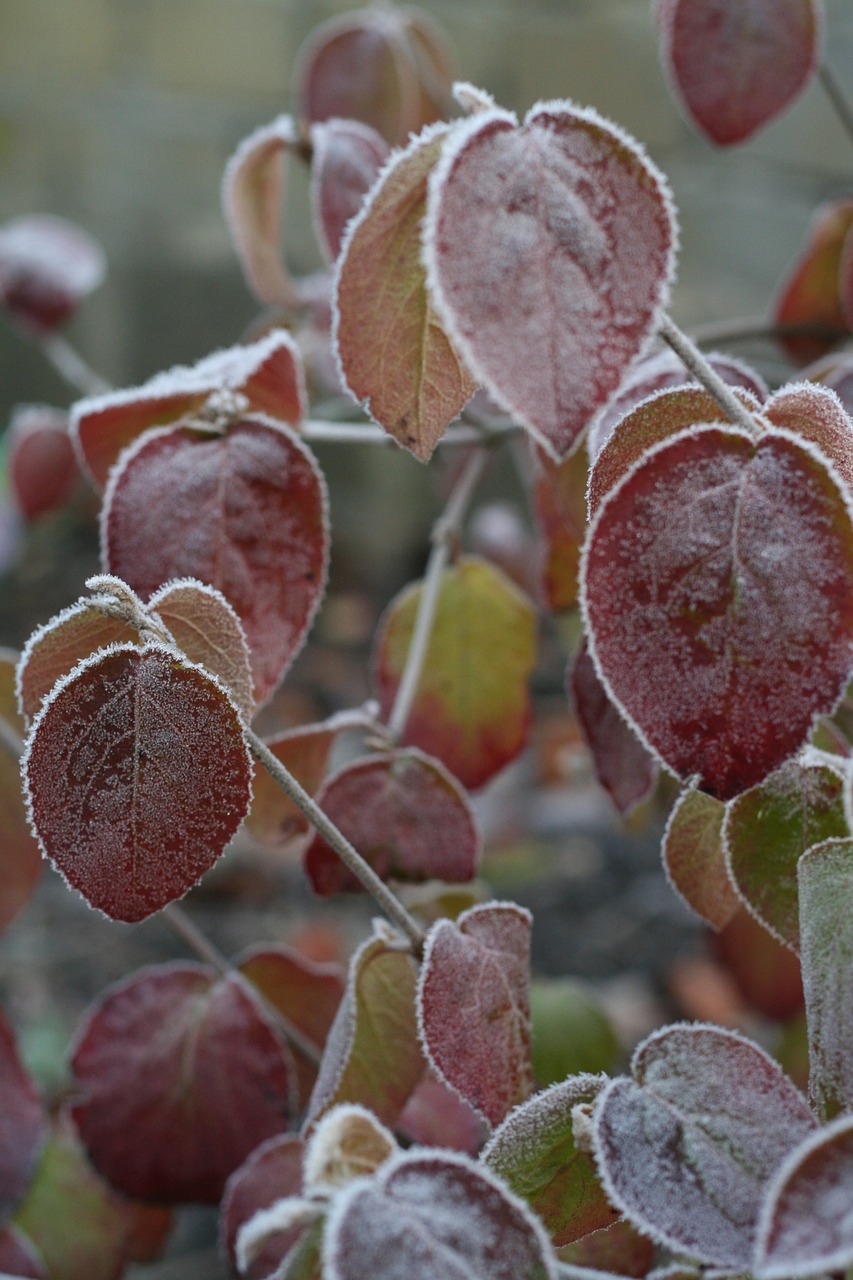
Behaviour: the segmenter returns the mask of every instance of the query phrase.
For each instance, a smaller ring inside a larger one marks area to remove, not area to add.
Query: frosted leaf
[[[438,440],[478,387],[457,354],[427,292],[421,245],[421,227],[426,206],[427,181],[441,155],[450,127],[432,126],[391,157],[356,220],[350,225],[342,250],[336,279],[334,337],[344,385],[390,435],[422,461],[428,460]]]
[[[38,1093],[20,1058],[14,1035],[4,1016],[0,1015],[0,1210],[5,1218],[23,1196],[34,1171],[46,1132],[46,1118]]]
[[[251,720],[254,710],[252,687],[251,656],[242,625],[234,609],[218,589],[192,579],[169,582],[150,598],[148,606],[165,624],[179,649],[193,661],[220,679],[230,692],[247,723]]]
[[[251,648],[255,699],[267,700],[300,649],[325,589],[328,552],[328,520],[325,484],[313,456],[290,429],[263,416],[238,418],[224,434],[213,436],[184,427],[149,432],[126,451],[111,477],[102,512],[102,547],[106,569],[128,582],[145,600],[171,579],[192,577],[219,589],[239,616]]]
[[[853,424],[835,392],[828,388],[809,382],[799,382],[785,385],[771,397],[764,406],[763,412],[770,422],[814,443],[834,466],[849,490],[853,491]]]
[[[789,1156],[768,1189],[762,1214],[752,1271],[759,1280],[797,1280],[823,1273],[842,1272],[853,1263],[853,1117],[845,1116],[803,1141]]]
[[[303,1239],[308,1229],[324,1216],[322,1206],[314,1200],[293,1196],[278,1201],[266,1208],[258,1210],[239,1230],[236,1245],[237,1265],[241,1275],[261,1274],[268,1275],[258,1265],[258,1260],[274,1247],[280,1249],[283,1240],[291,1240],[290,1249],[284,1248],[283,1257]]]
[[[419,1041],[415,1009],[416,971],[411,955],[389,944],[384,935],[377,933],[355,952],[350,962],[347,988],[327,1039],[317,1082],[309,1102],[303,1131],[309,1133],[318,1120],[336,1105],[346,1102],[364,1105],[385,1125],[393,1127],[400,1112],[421,1078],[426,1065]]]
[[[299,1196],[302,1190],[302,1171],[305,1143],[296,1134],[279,1134],[260,1144],[230,1176],[226,1184],[220,1210],[220,1242],[222,1251],[236,1268],[238,1232],[256,1213],[270,1207],[282,1198]],[[264,1280],[303,1234],[301,1227],[275,1235],[254,1257],[251,1265],[243,1269],[249,1280]]]
[[[244,981],[236,975],[219,978],[212,969],[191,963],[146,968],[108,990],[89,1012],[78,1031],[72,1055],[75,1095],[73,1117],[95,1167],[126,1195],[172,1203],[218,1203],[228,1177],[260,1143],[286,1128],[292,1105],[292,1065],[289,1050]]]
[[[528,683],[535,663],[536,617],[531,602],[501,570],[476,557],[461,557],[443,576],[419,685],[401,739],[440,759],[463,786],[473,789],[481,786],[523,749],[531,726],[531,710]],[[421,583],[408,587],[391,602],[376,633],[374,659],[375,681],[383,717],[390,715],[405,666],[422,591]]]
[[[709,397],[705,403],[713,407],[711,412],[699,412],[691,421],[715,420],[722,416],[718,402],[705,391],[677,355],[668,348],[637,361],[623,381],[618,394],[612,404],[595,418],[589,429],[588,445],[591,458],[595,461],[619,422],[644,401],[661,391],[686,388]],[[767,384],[759,373],[741,361],[719,353],[704,353],[708,363],[728,385],[747,394],[744,403],[751,408],[758,408],[769,394]]]
[[[666,1278],[651,1271],[656,1252],[653,1242],[639,1233],[630,1221],[620,1219],[612,1224],[589,1234],[581,1239],[557,1250],[557,1257],[562,1263],[622,1276],[635,1277],[639,1280],[655,1275],[656,1280],[700,1280],[699,1269],[687,1276],[681,1274]],[[578,1280],[595,1280],[595,1276],[578,1274]],[[563,1271],[563,1280],[570,1280]]]
[[[310,1193],[328,1193],[346,1185],[358,1177],[369,1176],[399,1149],[393,1135],[364,1107],[352,1104],[341,1104],[325,1114],[315,1127],[306,1152],[304,1180],[306,1191]]]
[[[250,763],[237,710],[223,686],[164,646],[115,646],[97,652],[59,682],[34,721],[22,766],[33,826],[45,853],[70,884],[94,906],[112,918],[129,922],[141,920],[184,894],[216,862],[244,816],[250,800]]]
[[[568,693],[574,702],[580,724],[591,753],[597,779],[610,797],[621,815],[626,816],[653,792],[658,776],[658,765],[611,699],[599,677],[584,640],[571,665],[568,678]]]
[[[560,463],[555,463],[544,450],[535,447],[533,500],[536,519],[544,544],[541,573],[542,589],[545,604],[552,610],[568,609],[577,604],[580,555],[587,528],[586,490],[588,478],[588,460],[586,450],[581,447]]]
[[[48,334],[67,320],[82,299],[102,282],[107,267],[102,247],[87,233],[69,221],[52,215],[40,214],[17,218],[0,226],[0,299],[16,320],[25,328],[37,334]]]
[[[504,111],[483,111],[456,127],[431,178],[423,244],[429,287],[442,322],[473,376],[558,459],[573,451],[593,416],[611,402],[630,363],[647,347],[667,297],[676,237],[674,213],[664,180],[633,140],[593,112],[561,101],[535,105],[521,127]]]
[[[722,827],[726,809],[721,802],[691,787],[682,793],[672,810],[664,834],[662,851],[665,870],[673,886],[689,907],[716,930],[722,929],[740,908],[741,902],[731,881],[727,866],[722,838]]]
[[[813,847],[801,858],[798,870],[802,969],[809,1037],[810,1093],[818,1113],[825,1119],[853,1108],[853,1026],[850,1019],[853,1006],[853,935],[849,907],[849,895],[853,889],[853,842],[848,838],[828,840]]]
[[[310,135],[312,151],[311,170],[311,193],[315,232],[329,262],[334,262],[339,253],[347,224],[360,210],[368,193],[388,157],[389,149],[383,138],[372,128],[355,120],[332,119],[311,125]]]
[[[655,8],[661,37],[661,54],[675,93],[691,120],[710,140],[721,146],[740,143],[773,119],[801,93],[817,69],[823,10],[820,0],[665,0]]]
[[[803,248],[789,268],[780,286],[772,317],[778,325],[795,324],[826,326],[827,336],[786,336],[779,341],[790,358],[800,364],[815,360],[826,354],[849,328],[841,293],[841,266],[845,249],[853,224],[853,198],[842,197],[818,207],[811,219]]]
[[[437,1275],[450,1280],[555,1280],[556,1271],[548,1241],[535,1217],[502,1183],[465,1157],[445,1152],[435,1154],[413,1151],[390,1159],[372,1179],[361,1179],[336,1198],[329,1216],[323,1250],[323,1276],[332,1280],[436,1280]]]
[[[673,771],[686,779],[698,774],[702,789],[725,800],[752,786],[785,761],[805,742],[818,715],[831,712],[847,681],[853,655],[853,529],[848,496],[815,446],[776,428],[754,440],[739,430],[708,425],[683,432],[652,448],[608,493],[591,524],[582,570],[582,604],[591,653],[607,690],[648,744]]]
[[[525,909],[510,903],[489,903],[466,910],[456,921],[441,920],[428,932],[418,989],[418,1018],[427,1056],[434,1071],[493,1126],[500,1123],[513,1106],[527,1098],[533,1087],[530,1034],[529,963],[531,917]]]
[[[415,750],[405,749],[352,760],[326,780],[317,795],[317,803],[381,878],[417,882],[434,879],[450,882],[468,882],[477,874],[481,841],[468,795],[439,762]],[[304,855],[305,870],[316,893],[363,892],[363,887],[319,833],[314,833]]]
[[[572,1112],[578,1104],[592,1104],[606,1082],[603,1076],[578,1075],[539,1093],[511,1111],[481,1151],[480,1161],[503,1179],[512,1190],[526,1201],[545,1225],[555,1246],[563,1245],[611,1223],[617,1215],[604,1194],[591,1156],[576,1145]]]
[[[735,1033],[707,1025],[673,1025],[655,1033],[639,1046],[632,1061],[633,1078],[614,1079],[601,1094],[594,1113],[595,1143],[599,1169],[609,1199],[643,1231],[668,1248],[711,1265],[745,1271],[750,1266],[758,1216],[766,1184],[788,1153],[817,1127],[804,1098],[763,1050]]]
[[[844,809],[844,778],[838,765],[815,762],[805,758],[787,763],[757,786],[737,797],[727,807],[722,833],[731,878],[741,898],[757,918],[776,937],[794,950],[799,950],[799,918],[797,868],[800,857],[812,846],[830,838],[847,836],[848,830]]]
[[[275,329],[256,342],[215,352],[190,367],[179,366],[158,374],[139,386],[82,399],[72,407],[69,428],[78,460],[97,488],[105,487],[109,472],[122,450],[150,428],[171,423],[200,410],[214,393],[244,399],[250,408],[292,425],[299,425],[306,411],[306,394],[301,359],[293,338],[281,329]]]
[[[68,416],[66,412],[41,405],[18,405],[13,413],[7,433],[8,466],[9,478],[16,504],[26,520],[32,521],[64,505],[72,495],[78,483],[79,475],[68,431]]]

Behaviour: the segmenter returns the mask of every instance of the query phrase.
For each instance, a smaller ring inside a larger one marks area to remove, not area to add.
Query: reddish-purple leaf
[[[462,1154],[411,1152],[391,1158],[372,1179],[359,1179],[336,1198],[327,1223],[323,1253],[323,1276],[330,1280],[435,1280],[438,1276],[471,1280],[554,1280],[556,1273],[548,1240],[535,1216],[500,1181]]]
[[[419,1041],[415,1009],[416,971],[411,956],[400,950],[398,940],[378,931],[356,951],[351,959],[346,992],[328,1037],[318,1078],[309,1103],[304,1129],[309,1131],[331,1108],[343,1102],[362,1104],[391,1128],[427,1067]]]
[[[721,832],[732,882],[748,908],[777,939],[795,950],[800,949],[797,869],[800,858],[812,846],[825,840],[844,837],[849,832],[844,807],[845,780],[842,762],[835,757],[825,757],[807,750],[801,758],[786,763],[755,787],[737,797],[728,806]]]
[[[425,244],[428,281],[438,313],[467,366],[501,405],[527,427],[556,459],[572,451],[594,415],[611,401],[629,364],[645,349],[666,299],[673,265],[675,230],[674,214],[664,180],[632,139],[590,111],[581,111],[565,101],[534,106],[521,127],[503,111],[483,111],[454,131],[431,178]]]
[[[254,706],[250,652],[242,625],[234,609],[217,589],[192,579],[169,582],[150,598],[148,606],[164,623],[179,649],[195,662],[220,679],[230,692],[247,723],[251,720]]]
[[[819,383],[835,392],[848,416],[853,415],[853,353],[842,349],[833,352],[811,364],[802,371],[803,378],[811,383]]]
[[[418,882],[431,879],[466,883],[476,875],[480,851],[480,839],[471,805],[463,789],[439,762],[412,749],[402,749],[351,761],[329,778],[319,791],[316,801],[381,878]],[[364,888],[320,835],[315,833],[305,852],[305,868],[315,892],[325,895],[342,892],[362,892]]]
[[[853,424],[836,393],[830,389],[810,382],[799,382],[785,385],[770,398],[761,411],[773,425],[785,429],[814,443],[834,466],[849,489],[853,492]]]
[[[395,152],[358,216],[349,229],[338,266],[334,336],[344,385],[386,431],[423,462],[429,459],[438,440],[477,389],[477,383],[460,359],[431,301],[422,260],[421,230],[426,206],[427,184],[451,130],[439,124],[413,139],[405,150]]]
[[[440,1080],[431,1070],[427,1070],[406,1104],[398,1119],[395,1129],[411,1143],[461,1151],[474,1156],[482,1147],[485,1129],[482,1119],[467,1102]]]
[[[315,233],[330,263],[338,257],[347,223],[361,208],[367,193],[373,185],[388,156],[389,149],[385,141],[375,129],[356,120],[331,119],[311,126],[310,135],[312,152],[311,167],[311,191]]]
[[[843,197],[818,207],[808,228],[805,246],[790,268],[781,286],[774,310],[774,319],[778,325],[803,325],[826,329],[826,334],[782,337],[781,343],[789,357],[800,364],[821,358],[849,329],[841,294],[841,265],[846,243],[853,224],[853,198]]]
[[[580,554],[587,527],[586,491],[588,478],[588,457],[585,449],[580,448],[560,463],[555,463],[544,450],[537,447],[534,451],[535,476],[533,494],[536,518],[544,541],[542,572],[542,593],[546,606],[553,610],[570,609],[577,603]]]
[[[722,827],[726,811],[723,803],[693,788],[683,792],[673,808],[666,826],[662,849],[665,870],[673,886],[690,908],[715,929],[722,929],[741,907],[741,901],[729,876],[722,837]]]
[[[61,218],[48,215],[34,215],[15,219],[0,227],[0,299],[17,321],[26,329],[40,335],[49,333],[69,318],[81,300],[101,283],[106,269],[105,257],[99,244],[80,228]]]
[[[0,1228],[0,1276],[5,1277],[26,1278],[26,1280],[48,1280],[44,1264],[35,1246],[21,1230],[12,1224]]]
[[[683,432],[650,450],[605,497],[591,526],[583,569],[583,605],[591,651],[605,686],[649,745],[670,768],[685,779],[698,774],[702,788],[724,800],[755,784],[792,755],[807,738],[816,716],[832,710],[847,681],[853,655],[853,535],[849,501],[814,445],[776,429],[755,440],[739,429],[707,426]]]
[[[402,145],[413,134],[445,113],[449,105],[452,80],[449,55],[443,34],[430,18],[413,8],[381,10],[373,8],[355,11],[317,27],[301,51],[296,75],[300,117],[316,122],[337,118],[352,118],[369,124],[392,145]]]
[[[211,395],[235,393],[248,399],[250,409],[295,426],[305,416],[306,396],[301,359],[293,338],[278,327],[256,342],[219,351],[188,367],[179,366],[155,376],[141,386],[80,400],[72,408],[69,427],[80,463],[98,489],[105,487],[109,472],[123,449],[151,427],[173,423],[202,409]]]
[[[302,1139],[292,1134],[282,1134],[267,1140],[254,1150],[248,1158],[229,1178],[225,1188],[220,1211],[220,1238],[223,1251],[236,1270],[236,1242],[239,1229],[256,1213],[285,1197],[298,1195],[302,1192],[304,1145]],[[298,1227],[274,1238],[257,1254],[246,1274],[249,1280],[263,1280],[268,1277],[302,1235],[305,1228]]]
[[[853,931],[848,897],[853,887],[853,840],[838,837],[815,845],[799,860],[798,873],[802,975],[806,1003],[809,1043],[809,1089],[814,1105],[822,1118],[832,1118],[840,1111],[849,1112],[853,1107],[853,1040],[851,1036],[850,1011],[853,994]]]
[[[128,1195],[167,1202],[218,1202],[228,1177],[257,1145],[285,1129],[292,1101],[293,1071],[289,1050],[244,981],[236,976],[222,978],[202,965],[181,964],[143,970],[108,991],[88,1015],[79,1029],[71,1063],[79,1096],[72,1113],[93,1163],[106,1178]]]
[[[610,1200],[644,1232],[666,1247],[715,1266],[748,1271],[765,1184],[790,1151],[817,1127],[804,1098],[763,1050],[735,1033],[707,1025],[670,1026],[653,1034],[636,1050],[632,1062],[633,1077],[613,1080],[600,1096],[593,1118],[595,1148],[604,1185]]]
[[[592,1156],[577,1145],[573,1121],[573,1109],[578,1106],[591,1107],[606,1082],[605,1076],[578,1075],[539,1093],[511,1112],[492,1136],[481,1153],[481,1161],[527,1202],[544,1224],[555,1246],[566,1244],[613,1222],[618,1213],[607,1200],[597,1175]]]
[[[559,1249],[557,1255],[561,1262],[575,1266],[589,1268],[618,1277],[622,1276],[660,1280],[665,1278],[652,1270],[656,1251],[654,1243],[635,1229],[634,1225],[623,1218],[614,1223]],[[691,1271],[686,1276],[674,1275],[667,1280],[699,1280],[701,1273],[697,1270],[694,1276]]]
[[[240,971],[262,994],[267,1001],[322,1052],[345,991],[345,974],[338,964],[314,962],[288,946],[260,946],[239,959]],[[301,1055],[296,1054],[295,1062],[300,1102],[306,1102],[316,1081],[317,1069]]]
[[[532,719],[528,683],[535,661],[536,617],[530,601],[501,571],[477,557],[463,557],[444,573],[418,688],[401,739],[440,759],[463,786],[473,789],[481,786],[523,750]],[[421,583],[406,588],[389,606],[376,637],[374,662],[377,691],[384,717],[390,714],[404,672],[423,590]]]
[[[842,1272],[853,1263],[853,1215],[849,1209],[853,1200],[853,1119],[848,1114],[801,1143],[790,1155],[769,1186],[762,1214],[752,1271],[759,1280],[795,1280],[820,1274]]]
[[[107,488],[102,519],[102,539],[107,571],[125,579],[145,600],[170,579],[193,577],[219,589],[240,616],[250,646],[257,701],[270,696],[301,646],[324,592],[328,551],[327,499],[323,478],[312,455],[288,427],[258,416],[238,419],[222,434],[211,435],[187,426],[149,432],[123,454]]]
[[[65,504],[75,490],[79,475],[68,428],[68,415],[63,411],[40,405],[21,405],[13,413],[7,437],[9,478],[16,502],[25,519],[32,521]]]
[[[141,649],[126,645],[100,650],[56,686],[33,724],[23,765],[33,824],[44,851],[68,881],[93,905],[114,919],[139,921],[187,892],[217,860],[247,811],[250,799],[251,766],[238,711],[223,686],[173,651],[154,644]]]
[[[620,813],[625,817],[652,792],[658,777],[658,763],[640,740],[609,696],[599,677],[584,640],[571,665],[569,680],[569,694],[573,698],[579,721],[592,755],[597,779],[610,796]]]
[[[531,918],[528,912],[514,904],[490,903],[465,911],[456,922],[441,919],[428,934],[418,989],[418,1015],[427,1055],[435,1072],[494,1126],[501,1122],[509,1110],[527,1097],[533,1086],[530,1035],[529,960]]]
[[[678,97],[692,121],[712,141],[721,146],[742,142],[784,110],[803,90],[817,68],[822,9],[820,0],[665,0],[657,5],[663,59]]]
[[[45,1115],[34,1085],[21,1062],[13,1033],[4,1018],[0,1015],[0,1213],[4,1218],[22,1197],[33,1173],[45,1135]]]

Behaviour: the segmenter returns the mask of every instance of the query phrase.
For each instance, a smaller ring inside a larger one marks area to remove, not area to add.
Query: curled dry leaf
[[[18,218],[0,227],[0,299],[19,324],[38,335],[50,334],[72,315],[80,301],[100,284],[106,272],[106,260],[100,245],[86,232],[66,219],[42,214]]]
[[[695,125],[712,141],[721,146],[743,142],[782,111],[801,93],[818,67],[822,11],[821,0],[658,0],[655,11],[660,31],[662,57],[677,96]]]
[[[399,1150],[396,1140],[389,1130],[367,1109],[357,1104],[342,1103],[325,1114],[314,1129],[305,1155],[304,1183],[307,1192],[327,1194],[347,1185],[356,1178],[371,1175],[388,1159]]]
[[[423,244],[429,289],[443,324],[472,374],[558,460],[573,451],[593,417],[612,400],[627,369],[650,341],[668,294],[676,234],[674,212],[664,179],[630,137],[590,111],[559,101],[535,105],[521,126],[505,111],[484,111],[455,128],[431,177]]]
[[[185,894],[218,859],[249,807],[251,767],[238,711],[224,687],[202,670],[163,646],[117,645],[98,651],[59,682],[34,721],[22,766],[33,826],[44,851],[64,877],[92,905],[114,919],[137,922]]]

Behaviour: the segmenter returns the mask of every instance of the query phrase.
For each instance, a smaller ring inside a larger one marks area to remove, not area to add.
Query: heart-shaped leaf
[[[137,922],[184,894],[216,862],[249,806],[251,767],[238,711],[225,689],[203,671],[162,646],[115,645],[84,661],[54,689],[34,722],[22,765],[33,824],[45,854],[89,903],[115,919]]]
[[[9,478],[17,505],[26,520],[32,521],[66,504],[77,486],[79,475],[68,430],[68,416],[65,412],[41,405],[25,405],[17,407],[12,416],[7,436]]]
[[[220,1208],[220,1237],[222,1249],[236,1271],[237,1264],[236,1244],[239,1231],[256,1213],[267,1208],[284,1197],[297,1196],[302,1192],[303,1179],[304,1141],[294,1134],[281,1134],[269,1139],[256,1148],[247,1159],[228,1179]],[[251,1280],[264,1280],[274,1272],[277,1266],[303,1234],[304,1228],[298,1227],[272,1238],[254,1258],[245,1275]]]
[[[45,1136],[45,1113],[35,1087],[20,1059],[14,1035],[4,1017],[0,1016],[0,1213],[5,1218],[24,1194],[34,1170]]]
[[[427,1054],[434,1071],[494,1126],[500,1123],[510,1109],[528,1096],[533,1086],[530,1035],[529,963],[531,916],[516,904],[490,903],[466,911],[455,921],[441,920],[431,929],[426,942],[418,990],[418,1016]]]
[[[565,1244],[611,1223],[617,1214],[605,1196],[596,1172],[592,1156],[577,1146],[573,1124],[573,1109],[577,1106],[590,1107],[607,1081],[603,1076],[579,1075],[539,1093],[511,1112],[495,1132],[481,1153],[481,1162],[503,1179],[513,1191],[527,1201],[545,1225],[555,1246]]]
[[[534,106],[521,127],[505,111],[482,111],[454,131],[431,178],[424,251],[430,289],[442,322],[470,371],[557,459],[571,452],[592,419],[615,396],[622,376],[650,339],[667,296],[676,234],[674,215],[665,182],[634,141],[593,112],[580,110],[566,101]]]
[[[827,352],[849,328],[841,292],[841,268],[846,243],[853,225],[853,198],[843,197],[818,207],[807,230],[805,246],[789,269],[780,289],[774,309],[774,319],[778,325],[802,325],[825,329],[825,334],[786,336],[781,339],[782,345],[791,359],[803,364],[819,358]]]
[[[224,434],[213,435],[187,426],[149,432],[126,451],[111,477],[102,514],[102,539],[107,571],[125,580],[146,600],[171,579],[193,577],[219,589],[239,615],[251,649],[256,700],[263,701],[272,693],[303,643],[324,592],[328,552],[328,522],[325,483],[313,457],[290,429],[270,419],[254,416],[235,420]]]
[[[665,870],[673,886],[690,908],[715,929],[722,929],[740,908],[741,901],[731,881],[726,862],[722,831],[726,810],[721,802],[693,788],[684,791],[673,808],[665,830],[662,851]]]
[[[547,1238],[535,1216],[498,1179],[468,1158],[458,1154],[411,1151],[390,1159],[372,1179],[359,1179],[337,1197],[328,1220],[323,1249],[325,1280],[393,1280],[406,1275],[411,1280],[434,1280],[438,1276],[478,1280],[554,1280],[556,1272]]]
[[[784,110],[804,89],[817,67],[822,10],[820,0],[662,0],[655,9],[660,31],[662,56],[677,96],[693,122],[710,140],[721,146],[742,142]]]
[[[853,1117],[844,1116],[803,1142],[790,1155],[768,1189],[761,1220],[752,1271],[759,1280],[793,1280],[827,1273],[842,1272],[853,1263],[853,1222],[849,1208],[853,1194]]]
[[[844,808],[844,776],[833,757],[812,756],[806,751],[802,759],[786,763],[757,786],[739,796],[728,805],[721,833],[732,880],[745,904],[774,936],[795,950],[799,950],[799,917],[797,875],[798,860],[811,846],[828,839],[844,837],[849,833]]]
[[[480,838],[467,794],[439,762],[409,748],[362,758],[348,763],[326,781],[317,796],[317,803],[381,878],[417,882],[432,879],[454,882],[469,882],[476,874],[480,851]],[[319,894],[364,891],[361,884],[322,837],[316,832],[305,852],[305,868],[314,889]]]
[[[522,750],[528,735],[531,719],[528,680],[535,662],[536,619],[532,604],[504,573],[479,558],[464,557],[443,574],[422,674],[401,740],[441,760],[462,785],[472,789],[482,785]],[[404,671],[421,597],[421,583],[405,589],[389,606],[376,637],[374,664],[376,684],[383,717],[388,718]]]
[[[106,269],[106,260],[100,245],[86,232],[67,220],[50,215],[38,214],[15,219],[0,227],[0,300],[22,327],[39,335],[48,334],[66,321],[73,313],[81,300],[102,282]]]
[[[305,415],[306,397],[301,359],[293,338],[281,329],[275,329],[253,344],[236,346],[214,353],[190,367],[179,366],[155,376],[141,386],[80,400],[72,408],[69,425],[72,439],[80,464],[98,489],[105,487],[110,471],[123,449],[151,427],[173,423],[200,409],[212,395],[235,393],[247,399],[252,410],[296,426]]]
[[[583,606],[592,655],[608,691],[652,749],[682,778],[698,775],[702,788],[724,800],[759,782],[803,745],[818,714],[831,712],[846,683],[853,656],[853,536],[849,500],[814,446],[775,428],[756,440],[739,430],[710,425],[683,432],[650,450],[605,497],[591,526],[583,566]]]
[[[601,1094],[593,1117],[595,1149],[605,1189],[612,1203],[661,1245],[711,1265],[745,1271],[750,1267],[757,1222],[766,1183],[790,1151],[817,1127],[805,1100],[764,1051],[734,1032],[697,1024],[668,1026],[640,1044],[632,1059],[633,1078],[614,1079]]]
[[[427,183],[451,129],[444,125],[432,127],[411,141],[404,151],[395,153],[347,234],[337,273],[334,335],[344,383],[356,399],[363,402],[371,416],[402,445],[426,462],[440,437],[477,389],[477,384],[457,355],[427,292],[421,245],[421,228],[426,206]]]
[[[773,425],[780,427],[813,442],[836,468],[849,489],[853,492],[853,423],[835,392],[828,388],[809,382],[799,382],[785,385],[765,403],[762,412]]]
[[[226,1180],[259,1143],[284,1130],[291,1112],[294,1072],[289,1052],[246,982],[238,976],[221,977],[202,965],[178,964],[142,970],[109,990],[89,1012],[78,1032],[71,1062],[80,1099],[73,1106],[73,1118],[97,1169],[127,1195],[167,1202],[219,1202]]]
[[[311,193],[315,232],[329,262],[333,263],[339,254],[347,224],[360,210],[368,193],[388,157],[389,148],[379,133],[357,120],[331,119],[311,126]]]

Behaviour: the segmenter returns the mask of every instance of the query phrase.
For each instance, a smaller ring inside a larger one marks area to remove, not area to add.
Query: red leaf
[[[79,1030],[71,1062],[81,1100],[73,1106],[73,1115],[89,1154],[99,1171],[127,1195],[173,1203],[219,1201],[227,1178],[258,1144],[285,1129],[291,1104],[293,1075],[289,1053],[245,982],[237,976],[221,978],[205,966],[186,964],[146,969],[108,991],[89,1013]]]
[[[524,1204],[487,1171],[462,1155],[411,1151],[388,1160],[371,1179],[359,1179],[337,1197],[330,1213],[325,1234],[323,1274],[328,1280],[395,1280],[436,1280],[437,1276],[469,1277],[473,1280],[555,1280],[556,1272],[549,1244],[540,1224]]]
[[[428,934],[418,991],[418,1006],[421,1029],[430,1063],[438,1075],[493,1125],[499,1124],[510,1109],[529,1095],[533,1085],[530,1037],[529,967],[531,916],[522,908],[512,904],[493,903],[471,908],[454,921],[440,920]]]
[[[269,1139],[254,1150],[248,1158],[228,1179],[220,1211],[220,1236],[222,1248],[236,1271],[236,1241],[240,1228],[257,1212],[285,1197],[298,1195],[302,1192],[304,1147],[302,1139],[292,1134],[283,1134]],[[270,1275],[301,1236],[305,1228],[299,1227],[273,1238],[254,1259],[247,1275],[250,1280],[262,1280]]]
[[[0,1015],[0,1215],[7,1216],[24,1194],[32,1176],[45,1135],[45,1115],[37,1092],[20,1059],[13,1033],[4,1018]]]
[[[122,645],[99,651],[57,685],[33,725],[23,765],[33,824],[44,850],[71,885],[93,905],[115,919],[137,922],[186,893],[217,860],[249,807],[251,767],[238,712],[222,686],[166,648],[152,645],[142,649]]]
[[[350,762],[324,782],[316,801],[381,878],[418,882],[431,879],[463,883],[475,877],[480,853],[480,840],[470,803],[463,789],[439,762],[411,749],[384,753]],[[315,833],[305,852],[305,868],[315,892],[325,895],[342,892],[364,892],[360,883],[320,835]]]
[[[853,198],[843,197],[820,206],[813,216],[807,231],[806,244],[782,283],[774,311],[776,324],[814,325],[827,327],[827,337],[796,336],[782,338],[781,343],[790,358],[799,363],[806,363],[825,354],[849,328],[841,294],[841,266],[846,241],[853,225]]]
[[[720,798],[730,798],[757,782],[793,754],[807,738],[816,715],[832,710],[847,681],[853,650],[853,535],[849,502],[813,446],[780,431],[768,431],[755,441],[738,429],[707,426],[683,432],[651,450],[605,498],[591,526],[584,567],[584,609],[591,652],[608,691],[661,760],[684,779],[698,773],[701,787]]]
[[[597,779],[610,796],[620,813],[625,817],[652,792],[657,780],[658,772],[657,762],[642,743],[609,696],[597,673],[584,640],[570,668],[569,693],[574,701],[580,723],[592,754]]]
[[[665,182],[632,140],[590,111],[582,111],[563,101],[535,106],[520,128],[506,112],[484,111],[453,131],[431,181],[424,247],[429,284],[439,316],[468,368],[505,409],[524,424],[556,459],[572,451],[592,418],[615,396],[622,376],[650,339],[666,299],[673,262],[675,222]]]
[[[485,1129],[482,1119],[469,1104],[428,1070],[410,1097],[399,1117],[395,1128],[408,1142],[423,1146],[434,1146],[475,1155],[482,1147]]]
[[[816,0],[664,0],[655,10],[661,34],[662,54],[675,91],[693,122],[710,140],[721,146],[742,142],[786,108],[806,86],[817,67],[822,10]]]
[[[149,432],[124,454],[112,476],[105,499],[102,521],[104,556],[109,571],[124,579],[145,599],[170,579],[194,577],[219,589],[240,616],[251,649],[256,699],[262,702],[272,693],[303,643],[325,588],[328,552],[328,523],[325,484],[312,455],[288,428],[264,417],[238,418],[223,435],[205,434],[188,426]]]
[[[764,1051],[735,1033],[697,1024],[670,1026],[652,1035],[636,1050],[632,1063],[634,1079],[618,1078],[605,1087],[594,1112],[594,1139],[601,1176],[609,1199],[644,1232],[669,1249],[727,1269],[749,1271],[757,1222],[766,1183],[792,1149],[817,1127],[804,1098]]]
[[[347,223],[357,214],[388,156],[389,148],[377,130],[356,120],[332,119],[311,125],[310,135],[312,151],[311,170],[311,191],[315,230],[317,238],[330,262],[334,262],[338,255]]]
[[[0,1275],[18,1278],[23,1277],[33,1280],[48,1280],[47,1272],[36,1248],[24,1233],[13,1225],[6,1225],[0,1229]]]
[[[73,493],[78,481],[78,471],[68,430],[68,417],[65,412],[40,405],[19,406],[13,414],[8,431],[8,460],[9,476],[16,502],[26,520],[32,521],[64,505]]]
[[[245,395],[251,409],[295,426],[305,414],[306,396],[300,356],[292,337],[281,329],[275,329],[254,344],[236,346],[214,353],[190,367],[179,366],[155,376],[141,386],[80,400],[72,407],[69,428],[80,463],[98,489],[105,486],[110,470],[123,449],[151,427],[172,423],[201,409],[210,396],[218,392]]]
[[[26,329],[40,335],[49,333],[69,318],[81,300],[101,283],[106,269],[104,254],[99,244],[80,228],[61,218],[48,215],[34,215],[15,219],[0,228],[0,299],[18,322]]]
[[[853,424],[835,392],[828,388],[808,382],[786,384],[765,403],[762,412],[771,423],[813,442],[836,468],[847,487],[853,492]]]

